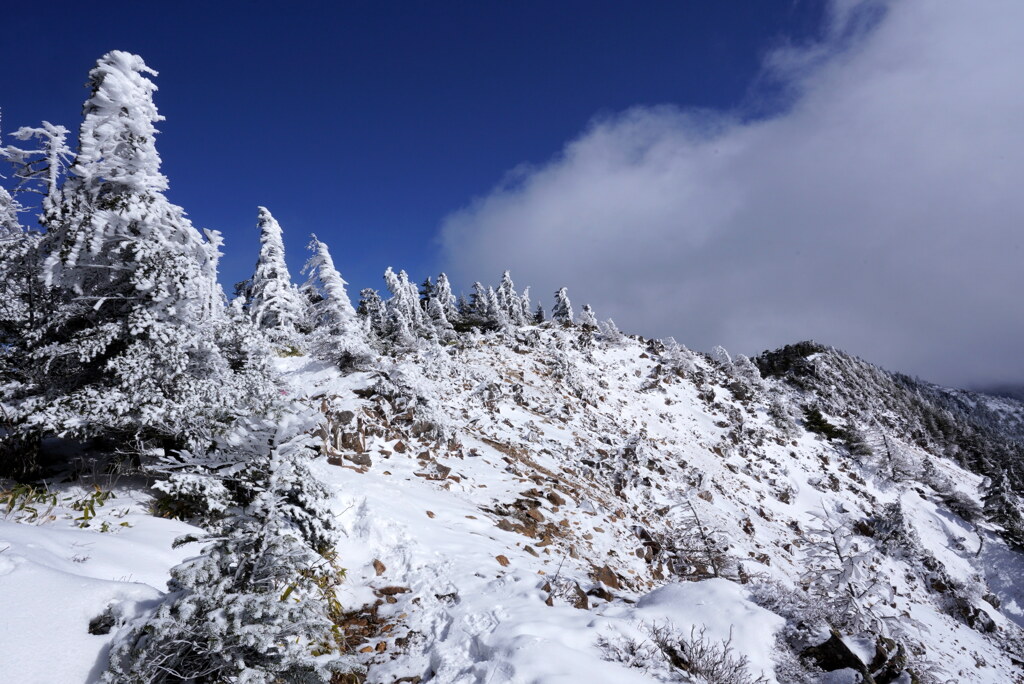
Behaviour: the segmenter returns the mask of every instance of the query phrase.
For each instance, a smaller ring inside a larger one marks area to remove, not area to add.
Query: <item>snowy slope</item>
[[[681,348],[638,339],[602,340],[585,331],[548,326],[485,335],[471,334],[448,346],[422,343],[418,351],[375,363],[373,369],[343,375],[331,366],[302,356],[277,359],[288,393],[322,412],[321,455],[311,469],[333,492],[332,508],[343,534],[337,553],[347,575],[338,595],[347,612],[341,627],[369,682],[530,683],[701,681],[852,681],[852,670],[815,675],[796,664],[797,645],[822,642],[829,633],[806,633],[795,607],[811,589],[808,574],[823,510],[852,529],[851,543],[867,554],[858,569],[884,588],[888,632],[906,649],[904,662],[922,682],[1022,682],[1017,626],[1022,609],[1020,557],[988,531],[959,517],[930,485],[914,479],[893,481],[878,454],[854,456],[844,446],[803,429],[799,403],[804,397],[778,379],[761,379],[748,362],[710,359]],[[87,624],[113,604],[119,620],[155,605],[170,567],[195,550],[170,548],[172,539],[195,528],[148,515],[149,497],[121,488],[88,529],[78,529],[74,512],[61,509],[50,522],[0,521],[0,586],[5,618],[0,635],[0,661],[18,682],[89,682],[101,671],[110,635],[89,635]],[[659,629],[725,652],[747,679],[701,678],[671,667],[651,649]],[[982,479],[889,433],[911,464],[929,463],[931,482],[948,482],[962,498],[977,502]],[[842,634],[844,646],[869,664],[878,644],[852,628]],[[694,529],[713,537],[716,554],[694,551]],[[63,643],[59,658],[41,660],[39,643]],[[904,523],[895,528],[883,516],[898,503]]]
[[[687,634],[691,625],[704,626],[715,641],[728,639],[749,661],[749,672],[775,682],[776,634],[786,622],[750,601],[749,588],[770,578],[792,588],[801,582],[807,534],[822,507],[864,521],[897,499],[944,581],[970,587],[977,594],[971,608],[990,618],[996,632],[1016,632],[1010,621],[982,599],[985,568],[974,554],[980,543],[974,527],[934,502],[919,484],[885,482],[871,463],[856,462],[832,444],[793,425],[787,433],[775,427],[766,410],[769,394],[787,401],[779,387],[754,379],[744,400],[728,387],[736,380],[709,360],[693,354],[688,372],[676,373],[648,345],[629,340],[618,346],[576,344],[574,332],[528,329],[512,341],[480,336],[466,346],[428,347],[385,369],[381,378],[365,374],[339,379],[316,364],[293,358],[284,365],[295,392],[322,406],[333,426],[327,448],[337,466],[322,461],[317,472],[334,487],[347,541],[341,550],[353,607],[373,595],[384,601],[377,610],[390,629],[365,640],[371,681],[387,682],[407,675],[447,682],[649,681],[659,675],[602,660],[601,640],[668,619]],[[904,623],[899,632],[938,681],[1014,681],[1022,673],[1007,655],[998,635],[984,635],[950,613],[946,594],[929,586],[913,560],[878,554],[876,571],[894,590],[892,613]],[[704,579],[707,568],[681,568],[673,575],[649,540],[670,538],[689,523],[691,503],[704,525],[722,534],[736,563],[731,578],[685,583],[665,594],[667,582]],[[977,498],[980,479],[946,461],[931,460],[964,494]],[[992,583],[995,591],[1013,591],[1006,580]],[[1005,563],[1017,563],[1017,555],[1004,549]]]

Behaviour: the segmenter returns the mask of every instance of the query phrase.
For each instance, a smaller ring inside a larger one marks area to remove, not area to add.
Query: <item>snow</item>
[[[91,635],[88,623],[110,607],[123,619],[129,619],[156,606],[164,592],[169,569],[195,551],[170,548],[174,538],[197,530],[186,523],[153,517],[145,511],[144,501],[128,501],[126,491],[121,498],[108,503],[118,514],[100,509],[95,526],[107,519],[113,526],[111,533],[76,527],[74,521],[64,518],[38,525],[0,519],[0,590],[3,618],[0,622],[0,655],[5,681],[32,684],[93,682],[106,667],[106,653],[116,628],[106,635]]]
[[[302,355],[274,359],[286,395],[324,411],[326,421],[348,410],[360,418],[370,466],[335,457],[314,459],[310,471],[332,491],[331,510],[343,535],[336,551],[347,576],[337,595],[347,611],[373,610],[387,628],[356,644],[373,684],[414,676],[448,684],[499,682],[540,684],[656,682],[660,674],[607,660],[602,639],[643,638],[645,627],[670,624],[683,635],[702,631],[715,644],[728,640],[754,675],[776,683],[777,636],[787,621],[751,601],[749,585],[721,578],[654,576],[658,566],[644,559],[638,529],[668,535],[686,524],[691,503],[706,527],[721,532],[747,577],[800,586],[807,534],[823,505],[850,521],[866,519],[885,504],[900,501],[924,548],[934,554],[951,580],[978,587],[984,570],[1010,618],[1020,615],[1019,558],[989,538],[980,559],[973,557],[980,541],[973,527],[937,504],[918,486],[895,486],[838,453],[830,443],[803,432],[775,439],[766,414],[740,402],[716,379],[702,389],[672,374],[658,374],[659,361],[631,339],[585,353],[553,346],[561,331],[546,329],[528,354],[485,335],[466,347],[421,347],[369,371],[342,375],[328,363]],[[59,681],[90,681],[111,637],[89,635],[84,627],[112,601],[132,615],[157,601],[169,568],[191,552],[170,549],[171,540],[191,527],[147,516],[136,505],[124,518],[134,526],[104,534],[60,520],[39,526],[4,521],[0,536],[10,548],[0,556],[0,593],[25,598],[11,602],[9,625],[31,625],[0,640],[0,657],[26,682],[50,672],[31,651],[57,634],[68,643]],[[890,583],[906,632],[927,650],[929,660],[946,678],[966,682],[1011,681],[1013,667],[996,643],[940,610],[940,597],[923,587],[904,560],[879,555],[876,571]],[[409,412],[432,420],[458,443],[413,434],[401,418]],[[938,465],[965,492],[977,498],[979,479],[942,460]],[[754,451],[730,439],[737,410],[750,434],[768,435]],[[378,382],[390,383],[401,397],[417,397],[411,408],[368,397]],[[540,519],[534,531],[524,528],[514,506],[526,500]],[[847,634],[847,644],[866,661],[873,657],[873,642]],[[693,365],[714,379],[715,366],[695,355]],[[90,559],[79,564],[70,557],[86,543]],[[998,625],[1010,624],[995,608],[986,611]],[[835,672],[826,681],[853,681],[849,673]],[[586,608],[575,607],[579,592],[586,593]],[[451,468],[448,478],[425,477]]]

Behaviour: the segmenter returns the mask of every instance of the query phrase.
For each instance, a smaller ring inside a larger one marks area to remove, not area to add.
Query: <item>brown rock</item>
[[[524,551],[536,557],[539,557],[539,554],[529,545],[524,546]]]
[[[617,577],[613,570],[607,565],[606,565],[601,568],[596,570],[594,574],[595,580],[600,582],[613,589],[621,589],[621,586]]]
[[[556,506],[562,506],[566,504],[566,500],[560,495],[557,492],[553,491],[548,493],[547,498],[549,502]]]
[[[376,590],[376,594],[384,596],[391,596],[398,594],[407,593],[411,591],[408,587],[396,586],[386,586]]]
[[[434,512],[428,510],[426,513],[427,516],[432,519],[436,517]]]
[[[403,441],[399,441],[395,443],[393,448],[395,452],[400,453],[406,453],[408,449],[407,445]]]
[[[372,564],[375,570],[377,576],[381,575],[386,571],[386,566],[378,559],[374,559]]]
[[[506,556],[502,555],[498,555],[496,558],[497,562],[503,567],[509,566],[510,562]]]
[[[537,522],[545,522],[545,517],[541,512],[539,508],[534,508],[527,511],[526,515],[531,518]]]

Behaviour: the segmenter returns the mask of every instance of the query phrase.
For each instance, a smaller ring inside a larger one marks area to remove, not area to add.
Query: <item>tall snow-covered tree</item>
[[[259,328],[266,331],[269,337],[279,345],[296,345],[303,322],[303,306],[300,295],[293,284],[286,264],[281,226],[266,207],[258,207],[258,222],[261,247],[249,291],[249,308],[252,319]]]
[[[433,290],[433,298],[439,302],[446,320],[453,324],[459,321],[459,314],[456,304],[456,299],[452,292],[449,280],[446,274],[442,272],[438,277]]]
[[[303,269],[309,276],[304,287],[315,291],[319,297],[311,307],[310,321],[312,325],[310,335],[315,353],[336,362],[342,367],[370,358],[372,354],[363,328],[359,322],[346,290],[346,283],[335,267],[327,245],[313,236],[309,248],[314,253]]]
[[[502,311],[504,319],[507,319],[507,324],[518,326],[525,324],[525,319],[522,308],[522,301],[516,291],[508,269],[503,274],[501,282],[496,292],[498,308]]]
[[[530,288],[528,285],[523,291],[520,297],[521,311],[523,324],[530,324],[534,323],[534,315],[531,309]]]
[[[563,325],[572,324],[574,316],[572,306],[567,294],[567,288],[563,287],[555,292],[555,302],[552,309],[552,320]]]
[[[80,435],[114,432],[182,438],[194,433],[202,418],[227,407],[225,365],[213,338],[210,303],[221,292],[208,267],[216,261],[216,247],[203,240],[179,207],[169,203],[163,193],[169,185],[160,170],[160,158],[155,147],[156,123],[161,120],[151,97],[156,87],[147,75],[156,75],[138,56],[116,50],[103,56],[90,74],[91,95],[85,104],[77,156],[52,211],[44,215],[43,277],[47,286],[59,292],[61,307],[34,339],[41,383],[48,395],[26,421],[41,430]]]
[[[430,337],[433,331],[428,323],[423,309],[420,304],[418,287],[411,282],[407,273],[403,270],[396,273],[389,266],[384,275],[385,283],[392,296],[385,302],[385,324],[386,334],[397,346],[408,346],[415,337]]]

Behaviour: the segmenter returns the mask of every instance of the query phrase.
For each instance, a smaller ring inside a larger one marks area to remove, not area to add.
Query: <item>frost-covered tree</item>
[[[207,541],[200,554],[171,569],[170,592],[153,615],[132,622],[116,636],[103,682],[178,682],[184,681],[295,682],[328,682],[334,673],[351,669],[337,653],[341,638],[336,626],[342,610],[333,590],[340,580],[332,549],[336,540],[327,503],[329,495],[304,464],[314,445],[308,432],[317,422],[311,411],[292,406],[272,418],[241,420],[210,454],[166,460],[172,477],[161,487],[169,499],[187,505],[183,510],[199,511],[213,531],[205,537],[182,538],[179,542]]]
[[[167,186],[155,145],[156,123],[161,120],[151,97],[156,87],[146,75],[156,75],[138,56],[116,50],[103,56],[90,73],[91,94],[85,105],[77,155],[52,210],[42,217],[46,233],[41,245],[43,282],[59,294],[61,306],[34,338],[40,385],[47,391],[45,401],[36,404],[26,422],[42,430],[85,436],[111,431],[185,439],[205,417],[216,415],[232,404],[227,367],[214,341],[210,302],[220,298],[220,286],[211,277],[210,264],[217,261],[216,247],[203,239],[186,218],[182,209],[168,202],[163,193]]]
[[[21,236],[23,229],[18,214],[23,210],[21,206],[4,187],[0,187],[0,239]]]
[[[21,127],[12,136],[22,141],[37,140],[39,145],[34,149],[24,149],[10,145],[0,148],[0,157],[3,157],[15,167],[16,190],[35,193],[43,196],[43,215],[49,214],[57,204],[61,179],[64,175],[72,154],[66,140],[69,133],[67,128],[44,121],[39,127]]]
[[[597,320],[592,308],[589,304],[585,304],[582,309],[579,319],[579,324],[584,327],[596,329],[598,324]]]
[[[567,294],[567,288],[563,287],[555,292],[555,302],[552,309],[552,321],[565,325],[572,324],[574,316],[572,306]]]
[[[385,311],[384,322],[384,336],[388,338],[398,347],[407,347],[414,343],[415,337],[430,337],[434,333],[427,321],[425,313],[420,304],[418,288],[411,282],[407,273],[403,270],[396,273],[389,266],[384,275],[385,282],[391,296],[384,304]]]
[[[543,323],[547,320],[545,311],[542,304],[539,301],[533,314],[533,324],[539,325]]]
[[[1024,504],[1021,499],[1013,490],[1006,470],[1002,469],[996,476],[991,479],[983,495],[984,512],[987,519],[1001,528],[1001,536],[1010,544],[1019,549],[1024,550]]]
[[[435,285],[431,277],[428,275],[420,285],[419,290],[420,303],[423,308],[426,309],[429,301],[434,295]]]
[[[438,277],[433,292],[433,298],[437,300],[442,308],[446,320],[453,324],[459,321],[459,313],[456,304],[456,299],[452,292],[449,280],[445,273],[441,273]]]
[[[280,224],[265,207],[258,207],[258,219],[257,226],[260,232],[260,250],[255,269],[249,285],[249,309],[253,322],[269,336],[275,343],[288,346],[296,346],[303,321],[303,303],[298,291],[292,282],[285,260],[282,230]]]
[[[888,634],[893,616],[886,602],[891,600],[892,587],[880,577],[876,564],[878,554],[867,537],[858,537],[842,519],[838,512],[828,510],[823,506],[820,512],[814,512],[819,522],[818,526],[810,529],[805,556],[803,580],[810,593],[826,610],[837,627],[858,630],[869,630],[877,634]]]
[[[346,283],[335,267],[327,245],[313,235],[309,248],[313,253],[302,271],[309,276],[304,288],[317,293],[316,302],[311,305],[309,320],[312,326],[310,337],[314,353],[338,363],[341,368],[372,358],[372,354],[364,329],[359,322],[346,290]]]
[[[427,316],[438,340],[443,342],[453,339],[455,335],[454,327],[447,317],[444,307],[439,299],[435,298],[431,298],[428,303]]]
[[[487,297],[486,320],[488,324],[499,329],[505,329],[511,324],[507,310],[502,305],[497,293],[493,287],[489,287],[487,291]]]
[[[711,351],[711,359],[725,368],[731,368],[732,364],[732,359],[728,351],[722,345],[716,345]]]
[[[605,321],[598,324],[602,338],[608,344],[614,346],[622,345],[625,341],[625,337],[618,328],[613,319],[610,318]]]
[[[487,289],[478,281],[473,283],[470,295],[464,306],[460,309],[463,319],[473,325],[481,326],[487,324],[488,316],[488,296]]]
[[[528,285],[523,291],[520,297],[521,311],[523,324],[534,324],[534,316],[531,310],[530,288]]]
[[[509,271],[505,270],[503,274],[501,282],[496,292],[497,296],[497,303],[500,310],[509,325],[516,326],[520,326],[525,324],[526,320],[523,314],[523,305],[522,300],[516,291]]]

